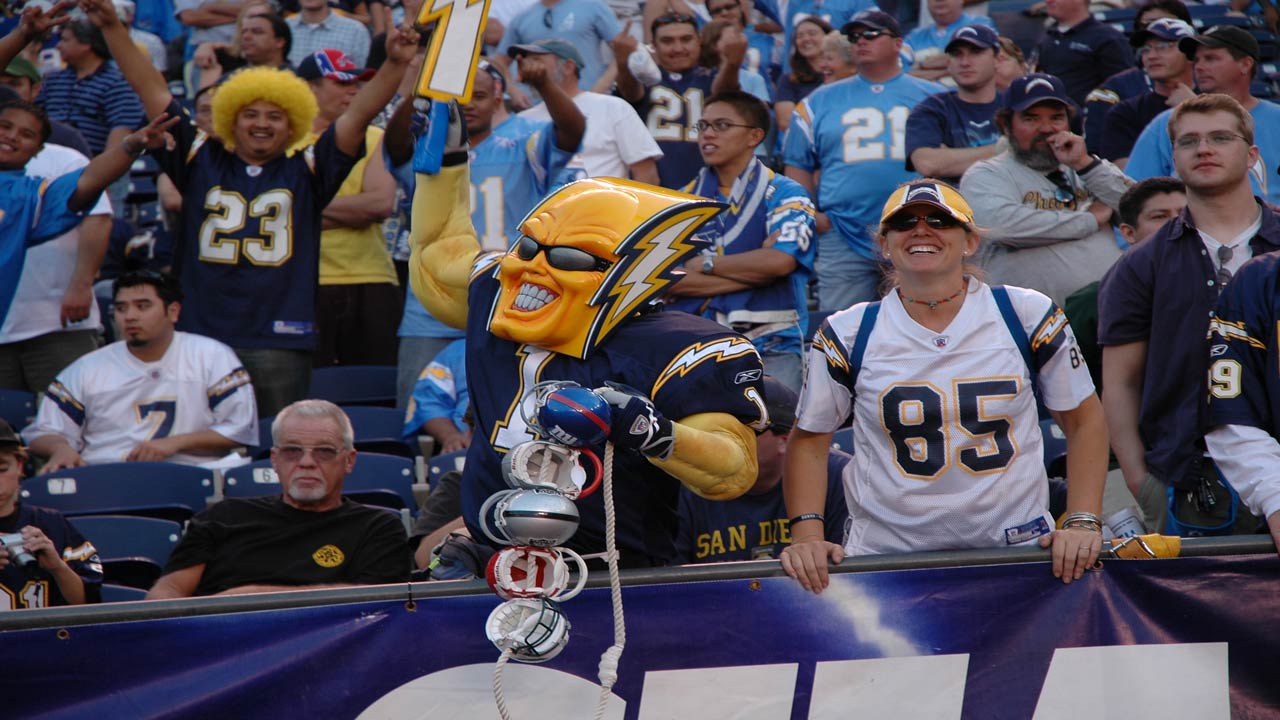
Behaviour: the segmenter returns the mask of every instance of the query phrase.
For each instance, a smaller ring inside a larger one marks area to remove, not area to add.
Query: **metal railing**
[[[486,583],[480,580],[428,582],[280,592],[249,595],[112,603],[0,612],[0,631],[43,628],[63,628],[83,625],[372,602],[402,601],[411,607],[419,601],[491,593]],[[1034,547],[943,551],[851,557],[831,569],[834,574],[1041,562],[1050,561],[1050,551]],[[779,577],[785,575],[778,561],[765,560],[633,570],[621,572],[622,585],[628,586]],[[1182,538],[1180,557],[1273,554],[1277,551],[1269,535]],[[587,587],[608,587],[606,574],[598,573],[588,580]],[[1103,560],[1111,561],[1104,551]]]

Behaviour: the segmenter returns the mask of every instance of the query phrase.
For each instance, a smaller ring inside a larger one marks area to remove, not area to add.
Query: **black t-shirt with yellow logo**
[[[194,517],[164,569],[165,574],[200,564],[207,565],[194,595],[212,595],[234,587],[252,584],[296,586],[337,583],[374,584],[407,581],[411,558],[403,525],[395,514],[344,499],[340,507],[326,512],[302,511],[285,504],[280,496],[266,498],[226,499]]]

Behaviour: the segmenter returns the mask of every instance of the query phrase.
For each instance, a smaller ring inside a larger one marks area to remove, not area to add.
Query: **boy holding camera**
[[[27,455],[18,436],[7,422],[0,420],[0,610],[74,605],[98,601],[102,572],[96,548],[76,530],[55,510],[23,505],[19,502],[21,478]]]

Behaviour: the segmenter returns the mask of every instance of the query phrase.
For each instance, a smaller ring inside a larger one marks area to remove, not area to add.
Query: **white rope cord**
[[[503,669],[512,656],[512,652],[509,646],[501,654],[495,665],[493,680],[493,688],[496,705],[500,716],[502,720],[512,720],[506,704],[502,684]]]
[[[617,679],[619,662],[626,643],[625,625],[618,568],[618,554],[616,546],[616,523],[612,482],[614,443],[608,442],[606,446],[603,470],[603,500],[606,524],[606,558],[609,574],[615,641],[601,656],[598,674],[601,686],[601,693],[594,719],[602,720],[606,711],[612,688]]]

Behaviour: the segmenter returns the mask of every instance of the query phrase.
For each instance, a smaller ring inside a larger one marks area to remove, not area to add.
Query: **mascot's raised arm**
[[[468,377],[476,425],[464,473],[464,518],[472,525],[484,499],[502,488],[501,455],[538,435],[535,385],[554,380],[595,390],[610,405],[608,437],[618,450],[614,470],[619,479],[619,547],[626,564],[663,564],[671,558],[677,480],[704,496],[721,500],[739,496],[756,478],[755,432],[767,426],[760,357],[751,342],[711,321],[681,313],[661,311],[660,297],[678,276],[682,262],[702,248],[694,232],[724,206],[709,200],[619,179],[582,179],[554,191],[532,209],[519,225],[519,235],[505,253],[482,253],[471,221],[466,131],[456,104],[434,105],[413,157],[417,185],[413,205],[410,274],[413,291],[434,317],[466,330]],[[589,499],[580,501],[584,520],[573,544],[588,552],[598,551],[601,527]],[[410,141],[408,111],[401,110],[388,127],[388,153]]]

